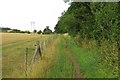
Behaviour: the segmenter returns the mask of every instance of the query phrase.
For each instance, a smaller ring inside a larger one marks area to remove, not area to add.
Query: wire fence
[[[42,61],[42,55],[45,54],[48,48],[51,46],[54,40],[57,39],[58,35],[56,34],[56,35],[50,37],[51,38],[45,39],[45,40],[38,40],[36,41],[35,46],[36,46],[33,56],[30,62],[28,61],[29,48],[28,47],[26,48],[26,52],[25,52],[25,76],[29,75],[27,74],[29,71],[31,71],[32,65],[33,65],[36,59],[37,56],[39,55],[40,58],[41,58]],[[37,55],[37,54],[39,54]],[[46,55],[47,55],[47,54]],[[29,64],[28,64],[29,63]]]

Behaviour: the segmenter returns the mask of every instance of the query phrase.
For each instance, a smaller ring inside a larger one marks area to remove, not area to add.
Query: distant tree
[[[11,30],[11,28],[8,28],[0,27],[0,30]]]
[[[10,28],[0,27],[0,32],[7,32],[8,30],[12,30]]]
[[[20,33],[25,33],[25,31],[20,31]]]
[[[21,31],[17,29],[13,29],[13,30],[9,32],[11,33],[20,33]]]
[[[43,34],[51,34],[52,32],[53,31],[49,29],[49,26],[45,26],[47,27],[43,30]]]
[[[66,3],[70,1],[68,0],[62,0]]]
[[[30,31],[26,32],[29,34],[30,34]]]
[[[26,33],[30,34],[30,31],[20,31],[20,33]]]
[[[30,31],[26,31],[24,32],[30,34]]]
[[[41,34],[43,32],[40,30],[36,33]]]
[[[37,30],[32,31],[35,33],[37,33]]]

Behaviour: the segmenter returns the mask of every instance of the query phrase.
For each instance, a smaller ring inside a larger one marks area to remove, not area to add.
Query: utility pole
[[[35,29],[35,22],[30,22],[31,24],[31,31],[33,32]]]

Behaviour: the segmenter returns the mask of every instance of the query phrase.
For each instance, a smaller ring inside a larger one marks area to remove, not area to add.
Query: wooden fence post
[[[28,62],[27,64],[28,52],[28,48],[26,48],[25,60],[25,74],[27,77],[27,68]]]
[[[36,46],[36,47],[34,55],[32,61],[32,65],[35,61],[35,59],[38,52],[42,60],[42,55],[40,45],[38,40],[35,46]]]
[[[44,52],[45,54],[46,46],[46,41],[44,41]]]

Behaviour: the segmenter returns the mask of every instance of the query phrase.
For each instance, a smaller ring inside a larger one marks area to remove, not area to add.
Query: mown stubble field
[[[45,35],[30,34],[26,34],[10,33],[1,33],[2,37],[2,77],[24,77],[25,75],[25,56],[26,48],[28,48],[28,63],[29,61],[28,65],[30,65],[31,60],[35,50],[35,44],[37,40],[42,41],[43,41],[51,36]]]

